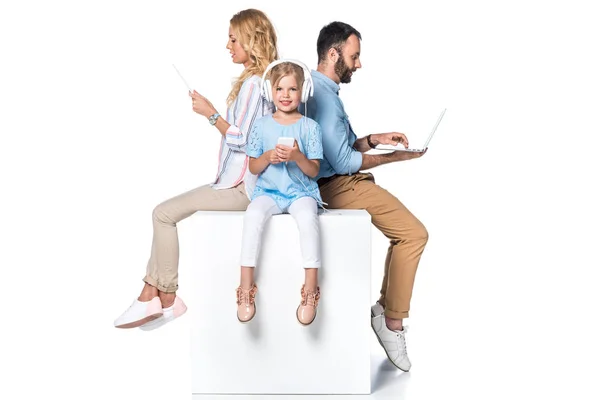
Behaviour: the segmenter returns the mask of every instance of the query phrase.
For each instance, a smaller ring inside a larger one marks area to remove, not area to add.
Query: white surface
[[[355,210],[333,211],[319,217],[322,248],[322,266],[319,272],[321,298],[316,319],[310,326],[304,327],[296,320],[296,310],[301,299],[300,291],[304,278],[297,225],[291,215],[275,215],[266,225],[255,277],[259,289],[256,299],[257,315],[247,324],[240,323],[236,315],[235,290],[239,284],[240,274],[239,258],[244,212],[198,212],[180,225],[181,260],[191,272],[188,303],[192,329],[191,355],[192,359],[192,393],[307,394],[370,394],[370,386],[370,263],[371,221],[368,212]],[[353,251],[346,250],[349,244]]]
[[[152,236],[151,211],[159,202],[215,178],[219,136],[205,119],[192,113],[187,90],[171,66],[175,64],[191,85],[223,111],[230,79],[240,73],[225,48],[229,18],[235,11],[250,6],[265,10],[277,25],[282,56],[298,58],[312,68],[316,62],[315,42],[320,27],[333,20],[348,21],[363,33],[362,67],[339,92],[357,135],[393,131],[406,133],[411,143],[422,144],[441,108],[449,108],[424,158],[372,169],[378,183],[400,198],[428,229],[431,236],[417,273],[411,313],[408,346],[413,368],[403,400],[451,399],[599,399],[598,387],[600,276],[600,194],[598,186],[600,131],[600,59],[597,55],[599,28],[595,1],[550,2],[529,0],[490,2],[469,0],[377,1],[362,5],[307,1],[288,6],[274,0],[235,0],[210,3],[199,1],[49,1],[0,1],[0,169],[2,221],[0,231],[4,310],[0,345],[3,393],[12,398],[189,400],[189,318],[188,314],[155,332],[117,331],[111,324],[140,292]],[[372,302],[377,298],[388,241],[373,229]],[[181,297],[191,297],[187,266],[182,265]]]
[[[404,373],[393,366],[385,356],[383,350],[378,351],[380,348],[373,334],[370,342],[375,352],[370,358],[371,390],[371,395],[281,395],[228,395],[198,394],[192,395],[192,400],[257,400],[261,399],[272,400],[293,400],[308,399],[315,400],[319,399],[324,400],[378,400],[405,399],[410,387],[411,377],[412,372]]]

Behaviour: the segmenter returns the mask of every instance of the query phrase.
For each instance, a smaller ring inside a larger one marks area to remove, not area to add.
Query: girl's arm
[[[319,171],[320,165],[320,161],[317,159],[308,159],[299,149],[296,140],[294,143],[294,147],[292,148],[282,145],[277,145],[275,150],[278,158],[283,162],[288,161],[292,161],[296,162],[298,166],[304,174],[312,178],[316,177]]]
[[[282,161],[295,161],[304,174],[311,178],[314,178],[318,175],[320,167],[320,161],[323,157],[322,136],[320,126],[315,122],[313,120],[307,119],[309,128],[306,132],[306,136],[303,140],[306,145],[305,150],[307,155],[304,154],[299,150],[297,141],[294,141],[294,145],[292,148],[287,146],[279,145],[276,146],[277,154],[281,162]]]
[[[249,138],[246,150],[249,160],[249,169],[252,174],[257,175],[261,173],[267,168],[269,164],[277,164],[280,162],[275,151],[273,149],[264,151],[263,146],[263,134],[264,128],[263,119],[259,119],[256,123],[253,124],[251,132],[248,135]]]
[[[318,174],[320,166],[320,160],[316,159],[309,159],[304,156],[301,152],[302,156],[301,160],[296,162],[298,166],[302,171],[303,173],[311,178],[315,178]]]
[[[255,175],[259,175],[261,173],[266,169],[269,164],[278,164],[280,161],[274,149],[272,149],[262,154],[257,158],[249,157],[249,168],[251,173]]]

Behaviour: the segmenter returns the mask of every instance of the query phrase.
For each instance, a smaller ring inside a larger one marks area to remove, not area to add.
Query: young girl
[[[251,132],[247,149],[250,171],[259,175],[250,205],[245,213],[241,257],[241,283],[237,290],[238,318],[241,322],[249,322],[255,315],[255,296],[258,290],[253,278],[264,224],[274,214],[289,213],[294,217],[299,228],[305,280],[301,290],[301,302],[296,312],[297,319],[305,326],[314,320],[320,295],[317,271],[321,264],[320,255],[319,224],[316,206],[322,203],[317,183],[313,178],[319,173],[320,160],[323,156],[320,126],[314,121],[301,115],[298,109],[300,102],[306,102],[312,86],[310,72],[303,64],[289,60],[279,60],[270,65],[264,75],[272,68],[269,79],[263,81],[263,95],[273,102],[277,110],[273,115],[262,118],[255,123]],[[293,147],[277,144],[280,137],[294,137]]]
[[[208,100],[196,92],[190,93],[193,110],[208,119],[209,123],[216,128],[221,136],[221,144],[217,177],[213,183],[191,190],[162,203],[153,210],[153,238],[150,257],[144,279],[145,285],[140,295],[126,311],[114,321],[116,328],[129,328],[140,327],[144,330],[155,329],[185,313],[187,307],[177,295],[179,250],[176,224],[199,210],[245,210],[249,203],[249,196],[253,193],[255,177],[247,170],[248,158],[245,153],[249,133],[253,123],[258,118],[272,113],[273,109],[260,95],[262,84],[261,76],[271,62],[277,59],[277,37],[273,26],[263,11],[248,9],[235,14],[230,21],[227,48],[231,55],[233,63],[243,65],[244,69],[227,98],[228,110],[222,117]]]

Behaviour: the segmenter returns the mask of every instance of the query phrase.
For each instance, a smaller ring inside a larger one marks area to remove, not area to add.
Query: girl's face
[[[278,110],[285,112],[292,112],[297,110],[300,102],[301,89],[298,85],[296,79],[293,75],[287,75],[282,77],[277,85],[273,89],[273,94],[274,103]]]
[[[229,39],[227,43],[226,47],[230,52],[233,62],[237,64],[243,64],[247,68],[250,64],[250,58],[247,52],[243,48],[237,37],[235,35],[233,30],[231,26],[229,28]]]

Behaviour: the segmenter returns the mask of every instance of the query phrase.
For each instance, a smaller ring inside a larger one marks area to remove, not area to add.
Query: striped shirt
[[[226,119],[230,126],[221,141],[217,175],[215,181],[211,185],[213,189],[229,189],[245,181],[245,188],[249,199],[252,195],[256,182],[257,177],[249,172],[248,161],[246,153],[246,147],[252,126],[258,118],[273,113],[273,105],[265,100],[261,94],[262,78],[254,75],[245,80],[236,99],[227,110]]]

